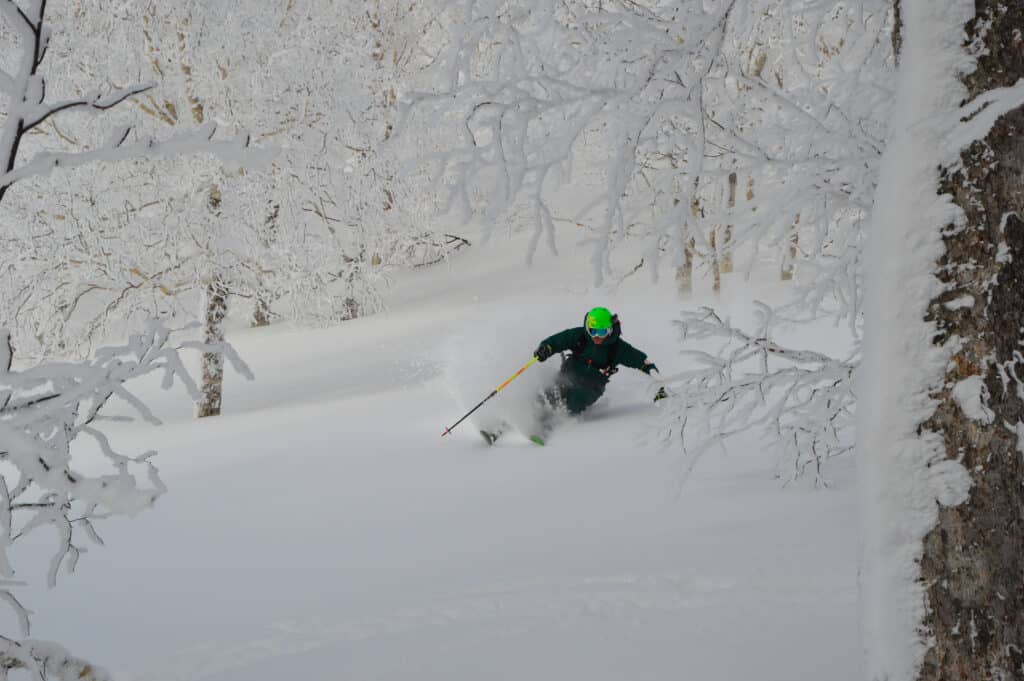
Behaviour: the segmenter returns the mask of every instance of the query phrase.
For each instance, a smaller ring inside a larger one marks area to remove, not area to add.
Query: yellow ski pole
[[[442,433],[442,437],[448,434],[457,426],[485,403],[496,395],[524,372],[532,365],[538,361],[538,357],[534,357],[508,379],[494,390],[472,409],[463,416],[455,423],[449,427]]]

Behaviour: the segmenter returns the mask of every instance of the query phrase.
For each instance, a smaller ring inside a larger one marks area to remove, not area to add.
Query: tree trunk
[[[788,257],[784,256],[781,274],[781,279],[786,282],[793,279],[795,264],[798,252],[798,231],[800,220],[800,215],[798,214],[795,219],[792,231],[789,238],[789,250]]]
[[[342,301],[342,320],[347,321],[355,319],[361,316],[362,307],[354,297],[348,296]]]
[[[686,240],[684,247],[684,257],[683,264],[676,269],[676,282],[678,292],[683,296],[689,296],[692,292],[692,277],[695,246],[695,242],[692,238]]]
[[[197,406],[197,417],[218,416],[221,412],[224,366],[224,355],[219,349],[203,352],[201,360],[201,398]],[[224,323],[227,313],[227,290],[220,279],[214,279],[206,288],[204,300],[204,311],[205,321],[203,342],[215,346],[224,341]]]
[[[721,268],[717,242],[717,225],[710,230],[709,237],[709,243],[711,251],[712,283],[713,292],[716,294],[720,293],[721,287]]]
[[[10,371],[13,363],[14,348],[11,339],[11,335],[8,329],[0,327],[0,374]]]
[[[257,279],[257,290],[251,322],[251,327],[264,327],[270,324],[272,316],[270,305],[273,299],[272,294],[264,284],[262,276]],[[264,232],[261,239],[263,247],[270,250],[277,238],[280,228],[280,204],[271,200],[264,224]]]
[[[256,328],[269,326],[271,321],[271,315],[269,303],[263,295],[257,295],[255,298],[251,326]]]
[[[967,218],[962,228],[950,226],[944,238],[946,252],[936,271],[948,290],[931,302],[929,315],[940,331],[937,343],[960,339],[946,375],[946,389],[936,396],[939,408],[924,426],[942,435],[947,457],[960,461],[972,474],[973,484],[967,503],[940,509],[938,525],[926,536],[920,574],[928,596],[927,632],[934,638],[919,677],[922,681],[1024,679],[1024,465],[1019,443],[1024,441],[1024,400],[1019,376],[1024,378],[1024,359],[1020,351],[1024,321],[1024,152],[1024,107],[1000,117],[985,139],[973,144],[961,154],[962,167],[945,169],[941,192],[952,196]],[[967,25],[967,41],[982,40],[985,48],[977,63],[977,70],[962,79],[971,99],[995,88],[1009,86],[1024,76],[1024,52],[1020,49],[1019,29],[1024,26],[1024,4],[976,0],[976,19]],[[972,415],[965,413],[964,399],[979,388],[983,406]]]
[[[733,262],[731,249],[732,231],[732,224],[725,225],[721,246],[721,254],[720,271],[724,274],[731,273],[733,269]],[[730,214],[735,207],[736,192],[737,186],[737,174],[734,172],[728,176],[728,190],[727,207]]]
[[[677,268],[676,275],[677,291],[684,296],[689,296],[692,292],[693,285],[692,281],[693,277],[694,257],[696,248],[695,239],[692,237],[685,239],[684,246],[683,262],[681,266]],[[698,199],[694,197],[691,202],[691,214],[694,219],[693,224],[696,225],[696,219],[700,214],[700,204]]]

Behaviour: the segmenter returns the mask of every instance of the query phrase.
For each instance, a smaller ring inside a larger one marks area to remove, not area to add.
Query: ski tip
[[[545,442],[543,438],[537,435],[532,435],[528,437],[530,441],[539,446],[545,446]]]

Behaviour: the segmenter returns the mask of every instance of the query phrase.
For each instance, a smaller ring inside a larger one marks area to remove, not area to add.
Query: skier
[[[545,361],[557,352],[570,354],[564,357],[555,384],[538,396],[541,410],[540,420],[529,439],[539,445],[544,445],[546,436],[552,428],[556,409],[560,408],[574,415],[584,411],[601,397],[610,378],[621,365],[637,369],[649,375],[657,370],[656,365],[648,359],[646,354],[621,339],[621,326],[617,317],[606,308],[596,306],[585,315],[583,326],[567,329],[543,340],[534,353],[535,361]],[[441,435],[447,434],[531,365],[527,364]],[[479,432],[486,442],[493,445],[509,425],[501,422],[496,428],[481,428]],[[654,397],[655,402],[669,396],[662,386]]]
[[[544,339],[533,354],[541,363],[556,353],[570,352],[563,360],[555,385],[545,393],[549,403],[562,406],[571,414],[580,414],[601,397],[610,378],[618,369],[620,365],[640,370],[649,375],[657,370],[656,365],[648,359],[646,354],[631,345],[621,338],[621,326],[617,317],[604,307],[594,307],[585,316],[583,326],[570,328]],[[663,389],[659,389],[654,401],[667,397]]]

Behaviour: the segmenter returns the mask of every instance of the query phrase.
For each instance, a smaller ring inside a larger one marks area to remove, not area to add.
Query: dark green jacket
[[[593,343],[584,327],[574,327],[555,334],[541,341],[550,346],[554,352],[572,351],[572,355],[566,359],[562,367],[562,373],[579,387],[603,392],[605,385],[608,381],[607,369],[613,368],[619,365],[641,370],[648,356],[622,339],[617,325],[607,340],[600,345]]]

